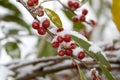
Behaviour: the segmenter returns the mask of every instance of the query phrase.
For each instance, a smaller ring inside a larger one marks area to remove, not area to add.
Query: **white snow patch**
[[[6,67],[4,66],[0,66],[0,80],[8,80],[8,77],[14,75],[14,72],[13,72]]]
[[[96,53],[101,52],[102,51],[100,47],[95,44],[93,44],[89,47],[89,51]]]
[[[73,49],[73,53],[76,57],[77,55],[80,51],[82,51],[84,50],[79,47],[75,47],[77,48]]]

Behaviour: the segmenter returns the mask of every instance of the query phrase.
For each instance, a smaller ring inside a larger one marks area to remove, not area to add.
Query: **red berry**
[[[34,4],[38,4],[39,1],[37,0],[33,0]]]
[[[53,42],[52,45],[53,48],[58,48],[59,46],[59,42]]]
[[[59,28],[58,27],[57,32],[60,32],[64,30],[63,28]]]
[[[84,22],[86,19],[85,15],[80,16],[80,19],[78,19],[82,22]]]
[[[96,77],[93,77],[93,80],[100,80]]]
[[[90,23],[94,26],[98,25],[97,24],[94,20],[90,20]]]
[[[80,7],[80,6],[79,2],[74,2],[73,5],[74,8],[76,9]]]
[[[68,2],[68,6],[71,8],[73,8],[73,4],[74,5],[72,1],[70,0]]]
[[[71,43],[70,46],[71,49],[75,49],[76,48],[76,44],[75,43]]]
[[[79,59],[83,59],[85,56],[85,52],[81,51],[82,52],[79,52],[77,56]]]
[[[63,42],[63,38],[60,36],[58,36],[57,39],[58,42],[61,43]]]
[[[46,32],[46,30],[42,27],[41,26],[38,30],[38,32],[40,35],[44,35]]]
[[[46,29],[50,26],[50,21],[47,19],[42,22],[42,27]]]
[[[32,24],[32,28],[35,29],[39,29],[40,27],[40,23],[38,21],[34,21]]]
[[[60,50],[58,53],[59,56],[64,56],[65,55],[65,51],[64,50]]]
[[[86,9],[85,8],[82,12],[83,15],[87,15],[88,14],[88,10]]]
[[[38,16],[40,17],[44,15],[44,11],[40,9],[38,9]]]
[[[71,36],[68,34],[67,33],[64,37],[64,41],[66,42],[70,42],[71,40]]]
[[[73,16],[72,21],[74,22],[78,22],[79,20],[77,16]]]
[[[30,7],[34,6],[34,4],[33,0],[28,0],[27,3],[28,6]]]
[[[73,53],[72,49],[68,48],[65,49],[65,54],[68,56],[72,56],[73,54]]]

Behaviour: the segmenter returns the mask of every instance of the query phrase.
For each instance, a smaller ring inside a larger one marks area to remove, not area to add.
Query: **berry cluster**
[[[48,19],[44,19],[41,24],[39,21],[35,20],[34,20],[32,24],[32,28],[37,30],[40,35],[44,35],[46,33],[46,29],[50,26],[50,21]]]
[[[72,18],[73,22],[78,22],[79,21],[83,22],[86,21],[86,15],[88,14],[88,10],[87,9],[83,9],[82,11],[82,15],[80,16],[76,15],[78,16],[73,16]]]
[[[27,3],[27,4],[29,7],[33,7],[33,6],[38,4],[39,1],[37,0],[28,0]]]
[[[74,54],[74,50],[75,52],[76,48],[78,48],[74,41],[72,41],[71,37],[72,36],[67,33],[66,34],[62,28],[58,28],[60,29],[57,29],[57,37],[56,35],[52,41],[52,44],[53,48],[58,48],[58,55],[61,56],[65,56],[63,55],[69,56],[73,56]],[[78,57],[81,61],[85,56],[85,52],[83,51],[79,51],[77,54],[77,59]]]
[[[91,71],[93,78],[92,80],[100,80],[98,74],[98,70],[97,72],[95,68],[94,68],[92,69],[91,70]]]
[[[79,8],[80,6],[80,5],[79,1],[77,1],[69,0],[67,4],[68,4],[68,6],[71,10],[75,10]]]

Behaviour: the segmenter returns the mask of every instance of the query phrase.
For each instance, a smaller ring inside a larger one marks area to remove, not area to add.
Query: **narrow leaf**
[[[84,40],[80,38],[78,38],[74,36],[72,36],[72,39],[78,44],[79,44],[80,47],[83,48],[83,49],[86,53],[87,55],[95,59],[103,64],[108,67],[110,67],[110,64],[105,58],[102,54],[100,51],[100,53],[96,53],[89,51],[89,46],[90,48],[91,44]]]
[[[22,19],[13,15],[8,15],[4,16],[4,17],[0,19],[1,20],[9,22],[16,22],[17,23],[28,30],[29,32],[30,33],[31,33],[30,26]]]
[[[72,39],[78,44],[79,44],[80,47],[84,49],[88,56],[92,57],[93,59],[95,56],[95,54],[89,51],[88,50],[91,45],[86,41],[80,38],[78,38],[74,36],[72,36]]]
[[[120,31],[120,9],[119,11],[120,7],[120,0],[112,0],[112,14],[113,20],[115,23],[118,30]]]
[[[113,76],[112,76],[110,72],[105,66],[106,65],[101,64],[103,63],[98,62],[99,65],[103,72],[107,78],[107,80],[115,80]]]
[[[52,22],[57,26],[55,27],[62,28],[62,23],[60,18],[57,14],[57,12],[56,14],[53,10],[46,8],[45,7],[45,11],[48,16]]]
[[[17,7],[9,2],[4,0],[5,1],[0,1],[0,6],[2,6],[14,12],[15,15],[20,16],[21,16],[21,13]]]
[[[80,80],[87,80],[85,75],[81,69],[80,68],[78,64],[77,63],[77,68],[80,76]]]
[[[103,64],[107,66],[108,67],[110,67],[110,64],[101,53],[96,53],[96,59],[99,61]]]
[[[7,53],[9,55],[13,58],[20,58],[20,54],[21,52],[16,42],[9,42],[4,45],[4,46]]]

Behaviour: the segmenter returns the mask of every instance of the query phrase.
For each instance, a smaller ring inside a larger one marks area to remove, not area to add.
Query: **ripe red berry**
[[[39,0],[33,0],[34,4],[38,4]]]
[[[73,0],[69,0],[68,2],[68,6],[69,8],[73,8],[73,4],[74,5],[72,1]]]
[[[42,23],[42,27],[46,29],[50,26],[50,21],[47,19],[45,19]]]
[[[73,16],[72,19],[73,22],[78,22],[79,20],[77,16]]]
[[[80,6],[79,2],[74,2],[73,5],[74,8],[76,9],[80,7]]]
[[[40,35],[44,35],[46,32],[46,30],[42,27],[41,26],[38,30],[38,32]]]
[[[93,77],[93,80],[100,80],[96,77]]]
[[[66,42],[70,42],[71,40],[71,36],[68,34],[67,33],[64,37],[64,41]]]
[[[65,54],[68,56],[73,56],[73,52],[72,49],[68,48],[65,49]]]
[[[30,7],[34,6],[34,4],[33,0],[28,0],[27,3],[28,6]]]
[[[53,48],[58,48],[59,46],[59,42],[53,42],[52,45]]]
[[[59,28],[58,27],[57,32],[60,32],[64,30],[63,28]]]
[[[88,10],[87,9],[83,9],[82,13],[83,15],[87,15],[88,14]]]
[[[32,28],[35,29],[39,29],[40,27],[40,23],[38,21],[34,21],[32,24]]]
[[[96,26],[98,24],[93,20],[91,18],[90,23],[94,26]]]
[[[75,49],[76,48],[76,44],[75,43],[71,43],[70,46],[71,49]]]
[[[82,22],[84,22],[86,19],[85,15],[80,16],[80,19],[78,19]]]
[[[85,52],[81,51],[82,52],[79,52],[77,56],[79,59],[83,59],[85,56]]]
[[[65,51],[64,50],[60,50],[58,53],[59,56],[64,56],[65,55]]]
[[[58,35],[57,40],[60,44],[61,43],[63,42],[63,37],[59,36]]]

